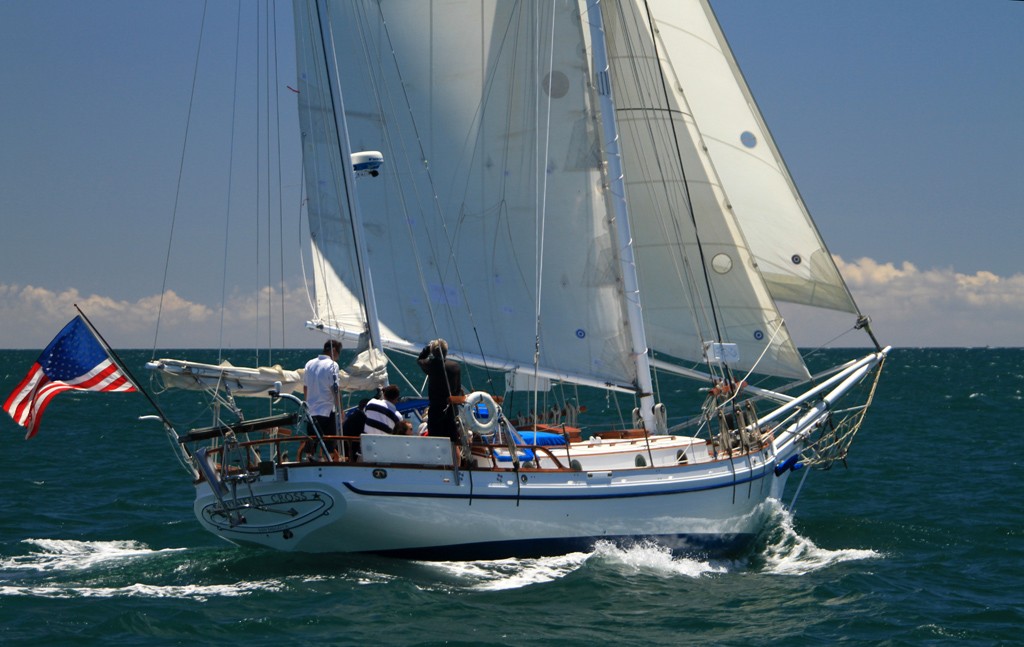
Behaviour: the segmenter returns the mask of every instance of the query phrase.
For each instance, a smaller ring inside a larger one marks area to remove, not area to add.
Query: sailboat
[[[750,547],[792,474],[844,460],[868,407],[889,349],[879,346],[813,223],[706,0],[577,0],[420,3],[383,0],[294,1],[299,115],[316,299],[309,327],[359,348],[359,367],[346,369],[340,388],[356,392],[386,385],[397,356],[417,355],[430,340],[446,339],[450,357],[487,376],[487,387],[451,396],[459,421],[459,439],[417,435],[342,436],[351,460],[335,460],[324,450],[311,462],[296,461],[308,411],[294,392],[301,376],[167,359],[149,364],[179,387],[224,391],[213,426],[174,434],[195,485],[194,513],[204,528],[231,543],[302,552],[372,553],[424,559],[463,559],[538,556],[590,549],[598,542],[651,541],[677,551],[728,554]],[[854,329],[867,333],[873,351],[812,376],[779,310],[780,301],[848,313]],[[571,401],[549,416],[540,404],[561,385],[598,389],[632,400],[632,416],[623,429],[588,431]],[[256,420],[229,420],[234,395],[272,396],[287,412]],[[682,413],[659,391],[657,375],[683,376],[702,402]],[[412,398],[399,409],[418,429],[426,401]],[[518,417],[505,410],[514,397],[534,403],[532,414]]]

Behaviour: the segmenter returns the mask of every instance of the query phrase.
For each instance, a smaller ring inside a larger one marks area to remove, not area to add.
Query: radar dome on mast
[[[368,175],[375,177],[379,175],[379,169],[383,162],[383,155],[378,151],[363,151],[352,153],[350,157],[353,165],[353,169],[357,176]]]

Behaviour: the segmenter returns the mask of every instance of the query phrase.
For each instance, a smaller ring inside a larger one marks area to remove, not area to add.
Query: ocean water
[[[835,643],[1011,645],[1024,642],[1024,471],[1021,466],[1024,383],[1024,349],[896,349],[889,359],[874,405],[845,466],[810,473],[792,510],[788,506],[800,479],[791,479],[786,504],[779,504],[753,551],[739,559],[719,561],[673,556],[654,546],[599,546],[593,551],[543,559],[432,563],[362,556],[302,556],[233,547],[202,530],[191,514],[192,487],[158,424],[135,419],[151,411],[139,394],[64,393],[50,404],[40,434],[30,442],[5,414],[0,422],[4,495],[0,501],[0,645],[301,645],[539,645],[830,644]],[[5,398],[39,353],[0,350],[0,396]],[[608,402],[590,402],[588,419],[612,416]],[[198,396],[164,396],[160,402],[181,410]],[[128,365],[141,367],[149,353],[125,353]],[[300,365],[305,353],[274,357],[285,365]]]

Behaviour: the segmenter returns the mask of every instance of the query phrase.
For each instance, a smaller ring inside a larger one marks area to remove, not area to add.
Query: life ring
[[[499,409],[493,397],[485,392],[477,391],[467,395],[460,416],[464,428],[480,435],[487,435],[492,431],[497,423]],[[483,419],[476,416],[477,406],[483,404],[487,411],[487,417]]]

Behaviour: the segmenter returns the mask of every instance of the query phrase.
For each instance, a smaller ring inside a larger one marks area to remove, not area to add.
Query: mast
[[[334,45],[332,25],[325,2],[318,1],[316,6],[329,89],[343,172],[344,192],[350,215],[362,293],[362,299],[366,313],[369,347],[382,351],[380,329],[371,274],[366,259],[368,259],[359,202],[356,195],[355,175],[351,161],[351,149],[337,57]]]
[[[604,148],[609,184],[616,224],[615,231],[618,243],[618,256],[623,282],[623,291],[633,357],[636,367],[640,414],[645,428],[650,434],[656,430],[655,422],[653,388],[640,295],[626,200],[626,194],[612,90],[600,0],[587,0],[587,19],[590,24],[592,57],[599,100],[605,144]]]

